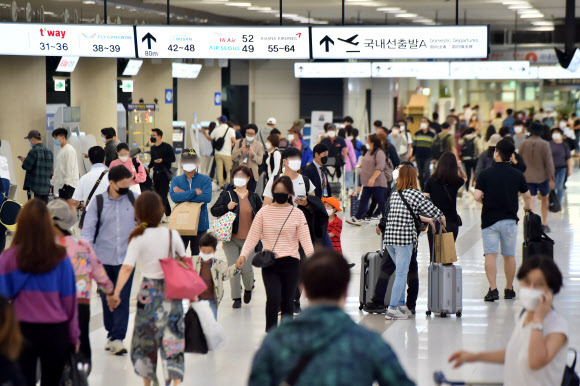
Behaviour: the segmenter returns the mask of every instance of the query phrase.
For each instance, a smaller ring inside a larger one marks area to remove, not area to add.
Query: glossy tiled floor
[[[365,252],[377,249],[379,241],[374,224],[366,224],[361,227],[354,227],[344,224],[342,241],[345,254],[351,262],[356,263],[349,292],[347,311],[355,320],[376,331],[393,347],[410,377],[420,385],[433,385],[432,376],[434,370],[443,370],[449,379],[501,384],[503,367],[498,365],[468,365],[459,370],[452,370],[445,360],[455,349],[486,350],[504,347],[512,329],[514,315],[518,307],[518,302],[501,300],[494,303],[484,303],[482,299],[488,286],[484,271],[480,223],[480,205],[475,203],[468,193],[457,201],[464,224],[460,231],[456,246],[463,271],[463,318],[425,317],[428,255],[428,247],[425,237],[420,240],[419,259],[421,285],[416,318],[405,321],[387,322],[383,317],[359,312],[360,256]],[[256,288],[252,302],[238,310],[232,310],[228,287],[217,318],[226,330],[228,340],[225,347],[207,356],[186,354],[186,372],[185,385],[224,385],[233,386],[246,384],[253,355],[264,336],[264,316],[265,294],[261,278],[256,269]],[[564,210],[557,214],[550,214],[549,222],[555,242],[555,259],[563,273],[565,286],[555,301],[555,306],[567,319],[570,326],[570,346],[580,349],[580,332],[574,327],[580,320],[580,172],[576,172],[568,182]],[[102,326],[101,307],[98,301],[93,300],[91,325],[94,369],[90,377],[90,385],[142,385],[141,381],[134,373],[129,356],[115,357],[103,351],[106,334]],[[502,292],[506,281],[499,272],[498,286]],[[129,347],[133,324],[131,320],[126,343]],[[517,255],[518,267],[521,262],[521,235]],[[498,263],[498,272],[503,265],[500,257]],[[520,235],[524,234],[520,222]]]

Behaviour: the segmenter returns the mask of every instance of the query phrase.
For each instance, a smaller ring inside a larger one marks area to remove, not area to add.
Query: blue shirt
[[[117,201],[109,195],[109,189],[101,194],[104,198],[100,226],[96,240],[93,239],[96,231],[98,217],[97,210],[97,201],[95,197],[91,200],[86,213],[85,219],[81,233],[81,237],[91,243],[96,254],[100,261],[106,265],[122,265],[126,255],[128,244],[129,235],[135,229],[135,220],[134,207],[127,195],[122,195]]]
[[[515,121],[515,119],[511,116],[509,116],[505,118],[502,124],[503,126],[507,126],[510,130],[510,133],[512,136],[515,135],[515,132],[513,128]],[[500,128],[496,128],[496,129],[498,132]]]
[[[205,231],[209,229],[209,222],[207,204],[211,202],[212,196],[212,182],[209,176],[197,173],[189,181],[185,174],[175,177],[171,180],[170,194],[171,200],[177,204],[185,202],[203,203],[200,213],[200,217],[198,227],[198,231]],[[174,192],[175,186],[185,191],[183,192]],[[200,189],[203,194],[198,195],[195,189]]]

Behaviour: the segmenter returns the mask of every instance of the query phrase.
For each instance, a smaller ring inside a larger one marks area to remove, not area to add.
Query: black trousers
[[[386,250],[383,250],[384,260],[372,300],[374,304],[384,305],[386,293],[391,275],[393,275],[396,269],[396,265]],[[407,298],[406,302],[409,309],[415,309],[419,290],[419,282],[417,256],[417,249],[413,249],[407,277]]]
[[[29,190],[27,190],[27,194],[28,200],[31,200],[32,198],[36,198],[41,200],[45,202],[46,203],[48,203],[48,199],[49,195],[39,195]]]
[[[78,305],[78,317],[80,333],[80,344],[79,357],[81,362],[89,364],[89,369],[91,364],[91,349],[89,336],[90,332],[89,328],[90,316],[90,304],[80,303]]]
[[[208,232],[206,231],[198,231],[198,234],[194,236],[181,236],[182,239],[185,247],[186,252],[189,245],[190,245],[192,254],[192,256],[198,256],[200,251],[199,248],[199,240]]]
[[[23,349],[19,359],[20,368],[25,378],[27,386],[32,386],[36,385],[37,362],[40,358],[41,372],[41,386],[58,386],[60,382],[67,357],[72,347],[69,336],[68,323],[51,324],[29,323],[21,322],[20,325],[24,339]]]
[[[475,170],[477,163],[477,159],[473,160],[469,159],[471,160],[466,160],[462,161],[465,168],[466,176],[467,174],[467,179],[465,184],[465,188],[467,191],[470,187],[470,182],[472,174],[475,174]]]
[[[262,268],[262,275],[266,291],[267,300],[266,303],[266,331],[277,327],[278,323],[278,313],[281,309],[282,318],[293,319],[295,293],[298,284],[300,263],[299,259],[287,256],[282,258],[277,258],[271,267]]]
[[[155,170],[153,176],[153,182],[155,191],[160,195],[163,202],[165,208],[165,212],[166,216],[170,216],[171,212],[171,208],[168,199],[170,184],[169,178],[165,172]]]
[[[59,190],[59,198],[67,200],[72,198],[73,195],[75,190],[76,189],[71,186],[67,185],[65,185],[60,189]]]

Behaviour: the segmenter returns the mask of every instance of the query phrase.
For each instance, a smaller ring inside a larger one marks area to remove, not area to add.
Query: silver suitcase
[[[434,256],[432,256],[428,270],[428,294],[427,317],[433,313],[437,313],[444,317],[455,313],[457,317],[461,317],[462,313],[462,270],[461,266],[453,264],[447,264],[445,265],[434,262]]]
[[[371,302],[381,269],[382,256],[379,250],[375,252],[370,252],[363,255],[361,259],[361,268],[360,291],[359,295],[360,305],[359,309],[362,310],[364,305]]]

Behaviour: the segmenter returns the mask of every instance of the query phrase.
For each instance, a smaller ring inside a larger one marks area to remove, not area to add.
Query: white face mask
[[[399,126],[401,130],[401,131],[405,130],[405,125],[399,125]]]
[[[101,137],[101,140],[104,144],[106,141],[105,137]]]
[[[236,177],[234,177],[233,182],[235,187],[242,187],[246,185],[248,181],[247,180],[246,178]]]
[[[334,210],[332,209],[326,209],[327,214],[330,216],[334,213]]]
[[[420,127],[421,129],[425,129],[428,128],[428,124],[423,122],[424,123],[420,123]]]
[[[396,181],[398,178],[399,174],[399,170],[398,169],[394,169],[396,170],[393,170],[392,175],[394,181]]]
[[[332,138],[336,137],[336,131],[328,131],[328,135],[331,139]]]
[[[567,125],[568,124],[564,121],[562,121],[559,123],[559,127],[561,128],[565,128]]]
[[[556,140],[557,141],[563,140],[562,139],[562,134],[558,133],[554,133],[553,135],[552,133],[552,139]]]
[[[192,172],[196,170],[197,169],[197,165],[193,163],[186,163],[185,165],[184,163],[182,167],[185,172]]]
[[[295,134],[288,134],[287,138],[290,142],[294,141],[295,136],[293,135]]]
[[[207,261],[213,258],[214,256],[214,254],[206,254],[200,251],[199,256],[203,261]]]
[[[519,134],[520,133],[523,131],[523,127],[521,126],[514,126],[514,131]]]
[[[246,138],[248,142],[252,142],[255,138],[255,136],[247,136]]]
[[[347,136],[346,139],[350,141],[352,141],[353,137],[354,136]]]
[[[300,160],[289,160],[288,162],[288,166],[291,170],[296,171],[300,170],[302,161]]]
[[[266,147],[269,149],[270,148],[272,148],[272,146],[271,142],[267,141],[266,143]]]
[[[399,130],[393,129],[391,132],[392,135],[394,136],[398,136],[399,134]]]
[[[119,160],[124,163],[125,162],[127,162],[129,160],[129,156],[119,156]]]
[[[519,294],[519,299],[523,306],[525,308],[530,311],[534,311],[539,305],[540,299],[544,292],[540,290],[526,287],[521,287]]]

